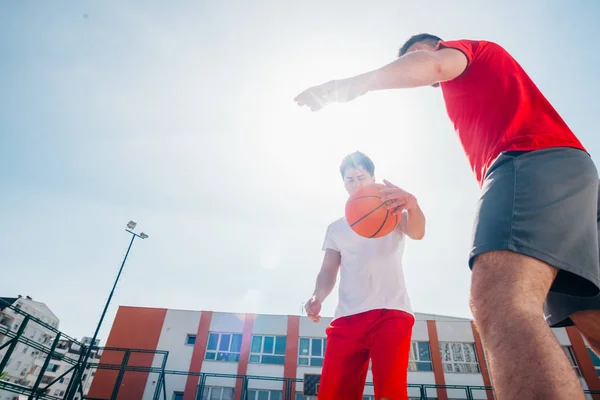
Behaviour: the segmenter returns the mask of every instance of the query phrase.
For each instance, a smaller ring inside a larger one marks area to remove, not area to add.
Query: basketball
[[[363,237],[370,238],[377,238],[382,237],[390,233],[397,225],[399,216],[391,214],[381,199],[384,196],[378,191],[386,185],[375,183],[362,188],[348,198],[345,208],[345,215],[348,223],[354,232]]]

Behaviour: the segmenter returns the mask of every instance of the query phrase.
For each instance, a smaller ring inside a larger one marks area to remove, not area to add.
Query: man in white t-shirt
[[[333,320],[326,330],[327,343],[318,396],[318,400],[361,400],[368,370],[369,360],[371,358],[375,395],[375,399],[408,399],[407,376],[410,347],[414,317],[403,274],[402,259],[406,236],[416,240],[422,239],[425,232],[425,217],[413,195],[384,180],[386,188],[382,189],[383,199],[394,214],[402,215],[396,229],[384,237],[372,239],[361,237],[352,230],[344,217],[328,225],[323,248],[325,252],[323,263],[317,278],[315,290],[305,307],[308,316],[315,322],[319,322],[322,303],[334,288],[339,270],[340,278],[338,303]],[[346,190],[351,195],[363,186],[375,183],[374,165],[370,158],[358,151],[345,157],[340,167]]]

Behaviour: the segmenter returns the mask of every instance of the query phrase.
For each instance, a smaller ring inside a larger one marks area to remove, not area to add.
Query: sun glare
[[[403,135],[402,132],[410,132],[416,129],[415,125],[421,116],[409,96],[394,91],[370,93],[351,102],[330,104],[318,113],[297,106],[293,99],[298,93],[312,85],[322,83],[332,78],[338,78],[370,68],[365,61],[354,56],[353,60],[330,54],[314,54],[314,60],[323,60],[323,67],[309,68],[295,64],[273,65],[273,74],[260,96],[267,101],[252,112],[254,121],[252,147],[262,155],[260,161],[273,179],[293,182],[293,187],[282,188],[300,193],[320,185],[314,178],[334,169],[347,153],[360,150],[374,157],[380,154],[391,160],[399,155],[395,149],[404,149],[402,155],[404,159],[415,156],[415,152],[409,151],[414,135]]]

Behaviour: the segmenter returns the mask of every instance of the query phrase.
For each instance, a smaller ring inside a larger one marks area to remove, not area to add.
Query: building
[[[250,376],[248,383],[248,400],[282,400],[284,391],[283,378],[300,378],[292,386],[292,399],[304,400],[302,380],[306,373],[319,374],[326,345],[325,329],[331,319],[323,318],[317,325],[305,317],[294,315],[260,315],[120,306],[107,341],[107,346],[114,347],[168,351],[165,368],[170,371],[165,375],[167,400],[195,400],[201,378],[186,373],[206,373],[202,400],[225,400],[240,399],[244,381],[234,375]],[[471,320],[433,315],[417,314],[413,334],[413,343],[409,373],[409,384],[452,385],[475,387],[491,386],[483,347]],[[585,389],[600,390],[600,360],[593,358],[584,339],[575,328],[557,328],[554,333],[568,356]],[[158,380],[158,373],[127,371],[121,378],[118,399],[152,399]],[[114,389],[119,372],[101,369],[97,371],[89,393],[91,398],[109,398]],[[466,388],[459,389],[425,387],[429,399],[467,399]],[[166,354],[140,354],[134,359],[132,354],[127,365],[160,367]],[[122,353],[105,350],[100,363],[121,365],[124,357]],[[475,388],[472,393],[474,399],[493,399],[493,392]],[[420,387],[409,387],[410,398],[420,398]],[[365,389],[365,400],[373,400],[373,387],[368,384]],[[366,381],[373,382],[370,370]]]
[[[52,360],[48,366],[41,381],[42,385],[47,385],[60,377],[58,381],[52,384],[47,393],[50,395],[62,398],[65,394],[72,378],[73,372],[66,373],[73,365],[63,360]],[[59,341],[55,352],[65,355],[75,361],[79,358],[82,348],[79,343],[65,339]],[[82,389],[84,396],[88,394],[95,372],[88,367],[82,376]],[[88,360],[92,363],[99,361],[101,351],[93,350]],[[86,346],[90,346],[92,337],[84,337],[80,343]],[[43,358],[36,361],[35,365],[41,367],[44,361]],[[77,394],[74,400],[80,400],[81,396]],[[95,346],[99,346],[99,340],[95,340]]]
[[[0,326],[16,332],[22,327],[25,317],[7,306],[11,305],[53,327],[58,328],[59,320],[45,304],[34,300],[30,296],[23,297],[19,295],[17,298],[2,297],[0,303]],[[37,377],[40,366],[39,360],[46,356],[38,351],[20,342],[12,354],[6,367],[7,381],[26,386],[32,386]],[[22,336],[30,340],[49,346],[53,334],[51,330],[33,321],[29,321],[25,327]],[[15,395],[4,390],[0,390],[0,400],[13,400]],[[0,334],[0,345],[8,340],[5,335]],[[0,360],[6,354],[7,346],[0,351]]]
[[[20,296],[16,298],[4,298],[0,302],[0,327],[16,332],[22,327],[25,317],[8,306],[9,305],[26,313],[58,330],[59,320],[45,304],[34,300],[28,296],[24,297]],[[5,369],[7,376],[5,380],[26,387],[33,387],[37,379],[47,357],[47,352],[41,352],[22,343],[18,343],[9,360]],[[49,395],[60,397],[64,395],[72,377],[72,372],[65,374],[73,365],[63,360],[51,359],[41,379],[41,386],[44,387],[59,378],[47,391]],[[21,338],[33,340],[45,346],[49,352],[57,333],[30,319],[22,333]],[[59,339],[56,349],[58,353],[63,354],[74,360],[78,360],[81,349],[80,343],[69,339]],[[87,369],[82,377],[84,395],[88,392],[95,372]],[[0,390],[0,400],[10,400],[19,399],[17,394],[4,390]],[[90,356],[90,362],[98,362],[100,353],[95,349]],[[81,344],[86,345],[91,345],[91,338],[84,337]],[[9,340],[0,332],[0,345]],[[6,347],[0,351],[0,361],[4,356],[8,349]],[[98,339],[96,345],[100,344]]]

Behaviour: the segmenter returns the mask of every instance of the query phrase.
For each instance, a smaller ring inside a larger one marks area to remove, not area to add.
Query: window
[[[184,392],[174,392],[173,395],[172,400],[183,400],[184,398]]]
[[[577,375],[578,376],[582,376],[576,360],[571,346],[561,346],[566,355],[569,360],[571,365],[575,371]]]
[[[600,376],[600,357],[597,356],[591,348],[587,348],[589,354],[592,360],[598,376]]]
[[[282,400],[282,391],[264,390],[254,390],[250,389],[247,393],[247,400]]]
[[[56,372],[60,369],[60,365],[52,363],[49,363],[46,371],[49,372]]]
[[[255,335],[252,339],[251,352],[249,361],[252,363],[275,364],[283,365],[285,360],[286,340],[286,336],[269,336]]]
[[[186,340],[186,345],[194,345],[196,341],[196,335],[188,334]]]
[[[458,343],[440,342],[440,355],[441,355],[444,372],[455,373],[478,373],[480,372],[476,354],[474,343]]]
[[[422,371],[432,371],[432,364],[431,359],[429,342],[419,342],[413,341],[411,344],[409,367],[408,370],[413,372]]]
[[[326,346],[326,338],[300,338],[299,345],[299,352],[298,365],[309,366],[316,366],[321,367],[323,364],[323,360],[325,352]]]
[[[203,391],[202,400],[233,400],[234,392],[234,388],[220,387],[205,387]]]
[[[241,348],[242,334],[218,333],[210,333],[207,345],[207,349],[205,357],[206,360],[211,360],[235,362],[239,362]]]

